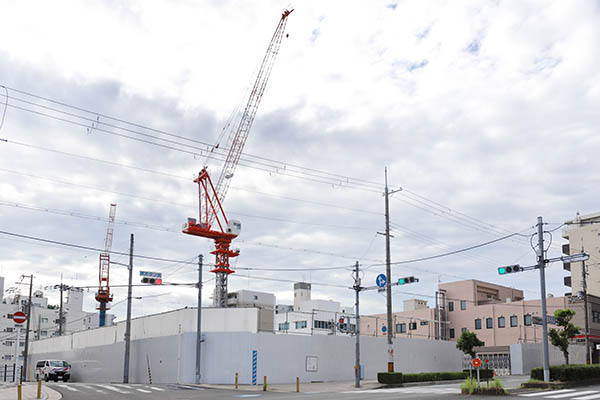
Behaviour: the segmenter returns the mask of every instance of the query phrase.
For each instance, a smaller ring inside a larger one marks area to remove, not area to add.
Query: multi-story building
[[[586,263],[587,265],[596,264],[600,261],[600,213],[581,216],[578,213],[575,219],[565,222],[566,226],[562,233],[563,238],[570,242],[563,245],[563,253],[567,255],[572,254],[577,254],[584,251],[590,255],[590,259]],[[584,291],[583,290],[582,262],[564,263],[563,268],[571,273],[564,278],[564,285],[571,288],[571,293],[575,296]],[[588,273],[586,281],[588,295],[600,296],[600,268],[586,268]]]
[[[344,307],[338,302],[330,300],[325,300],[311,299],[311,283],[299,282],[294,284],[294,305],[276,305],[275,324],[274,328],[276,333],[318,335],[350,335],[354,333],[356,327],[355,322],[354,307]]]
[[[26,323],[18,326],[13,322],[13,314],[18,311],[27,312],[28,297],[14,291],[5,296],[4,287],[4,278],[0,277],[0,359],[14,362],[17,358],[22,359],[22,352],[24,348],[26,332]],[[48,305],[48,300],[40,290],[35,290],[32,295],[31,302],[32,302],[30,323],[30,340],[37,340],[59,335],[59,306]],[[98,316],[96,312],[92,313],[83,311],[83,291],[71,288],[68,292],[63,308],[64,323],[63,328],[63,334],[67,334],[98,327]],[[114,324],[114,315],[107,314],[107,324]]]
[[[456,340],[465,331],[475,332],[480,340],[484,342],[486,348],[494,348],[498,352],[507,352],[510,344],[542,342],[542,326],[537,324],[541,317],[541,300],[524,300],[522,291],[508,287],[474,280],[438,284],[438,305],[434,308],[427,308],[425,300],[410,300],[405,302],[405,311],[393,313],[393,331],[395,336],[429,339]],[[576,313],[573,323],[581,328],[583,333],[584,322],[583,299],[568,296],[558,297],[548,296],[547,301],[547,312],[550,316],[558,309],[572,308]],[[387,320],[386,313],[372,316],[361,316],[361,335],[386,336]],[[591,347],[595,350],[595,344],[600,342],[600,297],[588,296],[590,317],[589,319]],[[582,333],[576,339],[579,343],[585,339]]]
[[[240,290],[238,291],[228,293],[227,307],[232,308],[255,308],[259,309],[258,318],[258,330],[262,332],[273,332],[275,305],[275,295],[271,293],[260,292],[247,290]]]

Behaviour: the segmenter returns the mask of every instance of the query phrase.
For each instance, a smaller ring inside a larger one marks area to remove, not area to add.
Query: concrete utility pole
[[[586,270],[585,261],[582,261],[582,287],[583,291],[584,311],[585,337],[586,359],[586,364],[590,364],[590,355],[589,330],[588,307],[587,285],[586,278],[587,273]],[[584,253],[584,247],[582,246],[581,253]]]
[[[133,262],[134,235],[132,233],[130,236],[130,250],[129,254],[128,277],[128,284],[127,307],[127,314],[125,336],[125,349],[124,362],[123,379],[123,383],[129,383],[130,357],[131,333],[131,315],[132,293],[132,284]]]
[[[546,261],[544,253],[543,224],[542,216],[538,217],[538,222],[537,226],[538,230],[538,265],[540,272],[541,303],[542,309],[542,332],[543,336],[542,340],[543,346],[544,366],[543,364],[544,372],[544,382],[550,382],[549,359],[548,337],[547,320],[546,294],[545,275],[545,267]]]
[[[389,212],[389,195],[402,190],[400,189],[390,192],[388,187],[387,172],[387,168],[385,168],[385,221],[386,225],[385,229],[386,245],[386,276],[387,280],[386,284],[387,304],[387,331],[388,353],[388,372],[394,372],[394,358],[393,343],[392,339],[393,335],[392,308],[391,276],[391,266],[390,243]]]
[[[63,326],[64,322],[63,317],[63,294],[64,286],[62,280],[62,273],[61,273],[60,294],[59,318],[59,336],[62,336],[64,330]]]
[[[356,337],[355,352],[355,387],[360,389],[360,325],[359,302],[359,294],[361,290],[359,274],[359,263],[357,260],[354,271],[355,272],[354,283],[354,288],[356,297],[355,306],[355,312],[356,316],[355,321],[355,333]]]
[[[28,303],[26,315],[27,314],[26,330],[24,355],[23,368],[20,379],[21,384],[24,379],[26,380],[27,368],[28,351],[29,343],[29,335],[31,316],[31,309],[32,287],[33,276],[32,274],[28,276],[24,275],[20,276],[23,278],[30,278],[29,291]]]
[[[201,333],[201,320],[202,298],[202,275],[203,259],[203,255],[200,254],[198,257],[198,288],[197,311],[197,327],[196,350],[195,380],[195,384],[200,384],[201,374]]]

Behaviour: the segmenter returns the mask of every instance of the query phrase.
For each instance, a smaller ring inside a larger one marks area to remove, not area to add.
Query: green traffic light
[[[398,280],[398,284],[403,285],[405,282],[403,278],[402,278]]]
[[[506,272],[506,268],[502,267],[498,269],[499,274],[501,275],[506,274],[507,270]]]

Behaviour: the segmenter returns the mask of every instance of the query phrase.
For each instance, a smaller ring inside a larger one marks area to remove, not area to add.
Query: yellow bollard
[[[235,389],[238,389],[238,374],[236,371],[235,376]]]
[[[267,376],[264,376],[264,378],[263,391],[267,391]]]
[[[299,381],[299,377],[296,377],[296,392],[299,392],[300,385]]]
[[[42,383],[41,379],[38,380],[37,391],[37,399],[40,399],[41,397],[41,393]]]
[[[18,384],[17,388],[18,400],[22,400],[22,385],[20,384]]]

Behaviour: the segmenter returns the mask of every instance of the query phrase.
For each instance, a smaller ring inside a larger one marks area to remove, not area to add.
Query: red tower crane
[[[106,318],[106,311],[110,309],[107,305],[108,303],[112,302],[113,298],[110,293],[109,279],[110,259],[110,253],[112,246],[115,216],[116,214],[116,204],[112,203],[110,206],[108,225],[106,234],[104,252],[100,253],[99,260],[99,287],[97,292],[95,298],[99,303],[98,309],[99,311],[99,327],[105,326]]]
[[[230,268],[229,259],[239,255],[239,250],[230,250],[231,241],[240,234],[241,224],[238,220],[228,220],[222,205],[253,122],[280,47],[288,17],[293,10],[284,10],[262,61],[255,81],[244,110],[232,126],[234,127],[227,141],[228,152],[215,188],[205,165],[194,182],[198,184],[199,192],[199,219],[189,218],[182,231],[187,234],[213,239],[215,243],[215,250],[211,252],[215,257],[215,268],[210,271],[216,273],[215,306],[220,307],[227,307],[227,287],[228,275],[235,272]]]

